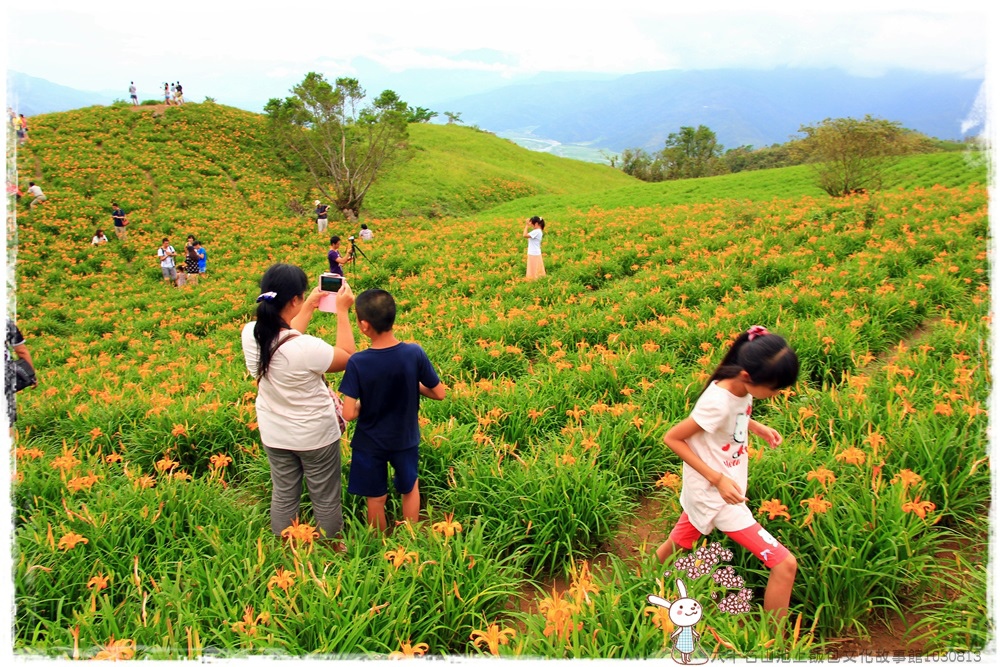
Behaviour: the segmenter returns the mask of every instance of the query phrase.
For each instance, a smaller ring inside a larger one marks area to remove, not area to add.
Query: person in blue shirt
[[[193,245],[198,258],[198,273],[202,275],[206,273],[207,265],[207,251],[202,246],[200,240],[194,240]]]
[[[420,396],[443,401],[446,389],[422,347],[418,344],[401,342],[395,338],[393,330],[396,308],[392,295],[381,289],[369,289],[358,296],[354,303],[359,330],[371,340],[370,347],[349,357],[339,390],[344,397],[343,417],[348,422],[357,421],[351,440],[352,456],[348,488],[349,493],[367,497],[367,523],[384,532],[387,527],[385,509],[388,493],[388,464],[394,469],[394,487],[402,496],[403,521],[417,522],[419,516],[420,502],[417,471],[420,436],[418,413]]]

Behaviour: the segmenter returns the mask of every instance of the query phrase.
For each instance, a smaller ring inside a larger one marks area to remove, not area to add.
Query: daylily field
[[[676,598],[678,578],[705,607],[699,649],[708,657],[824,658],[846,637],[863,637],[895,616],[906,617],[912,639],[926,654],[982,649],[993,634],[986,599],[990,473],[987,436],[991,329],[986,174],[982,162],[964,154],[942,155],[908,181],[882,192],[835,200],[805,186],[799,194],[761,198],[753,176],[704,179],[708,195],[694,202],[662,185],[648,184],[638,205],[612,190],[587,193],[586,207],[530,198],[516,215],[483,213],[465,218],[363,218],[377,235],[346,273],[355,290],[383,286],[398,299],[397,337],[422,343],[450,391],[443,402],[423,402],[420,477],[427,519],[381,536],[366,529],[362,503],[345,493],[346,555],[318,543],[308,510],[283,542],[268,532],[269,476],[254,419],[255,388],[243,365],[238,331],[252,317],[259,276],[274,261],[294,262],[316,277],[324,268],[327,239],[288,202],[310,203],[314,194],[264,142],[263,123],[253,115],[205,102],[155,116],[153,108],[98,108],[37,117],[15,160],[20,186],[38,180],[50,200],[31,212],[16,202],[16,317],[39,370],[40,386],[18,394],[18,438],[12,452],[14,647],[22,655],[175,659],[242,656],[477,655],[606,658],[669,656],[673,625],[646,595]],[[716,533],[695,556],[661,566],[651,552],[677,520],[681,463],[661,441],[667,427],[685,417],[733,337],[755,323],[785,335],[803,363],[799,384],[769,402],[755,402],[754,417],[785,436],[777,450],[751,443],[749,505],[767,529],[791,549],[800,563],[790,613],[780,626],[759,611],[767,571],[751,556]],[[208,275],[196,286],[173,290],[163,283],[154,253],[164,235],[179,249],[192,232],[208,249]],[[613,549],[644,500],[662,505],[655,541],[626,557]],[[523,218],[544,215],[546,279],[524,282]],[[513,175],[485,182],[493,202],[540,190]],[[125,243],[113,238],[110,201],[122,203],[131,222]],[[308,332],[333,340],[333,317],[317,311]],[[98,226],[113,240],[97,249],[88,242]],[[354,234],[343,221],[331,220],[330,233]]]

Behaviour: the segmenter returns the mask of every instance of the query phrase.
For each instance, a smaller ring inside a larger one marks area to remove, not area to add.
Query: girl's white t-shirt
[[[256,412],[262,443],[270,448],[305,451],[321,448],[338,440],[341,434],[332,396],[324,375],[333,361],[334,347],[319,338],[287,330],[280,333],[279,342],[286,336],[292,336],[276,350],[270,362],[267,375],[259,381],[256,403]],[[254,336],[255,320],[244,326],[242,333],[242,344],[247,368],[255,378],[259,362],[259,347]]]
[[[747,448],[752,407],[752,396],[737,397],[714,382],[700,396],[690,416],[703,429],[686,441],[693,451],[714,470],[720,471],[736,482],[745,497],[747,487],[748,471],[748,457]],[[728,504],[713,485],[686,462],[683,466],[683,481],[680,501],[691,522],[705,536],[716,528],[726,533],[751,527],[756,521],[746,503]]]
[[[541,243],[543,235],[543,231],[535,227],[528,235],[527,255],[541,255]]]

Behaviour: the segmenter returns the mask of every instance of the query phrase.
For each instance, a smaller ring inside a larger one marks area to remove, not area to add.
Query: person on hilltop
[[[101,229],[97,229],[94,236],[92,238],[92,245],[100,245],[108,243],[108,238]]]
[[[132,80],[129,87],[130,98],[133,106],[139,106],[139,103],[137,95],[137,88]]]
[[[323,293],[316,287],[306,294],[310,282],[301,267],[288,264],[276,264],[267,269],[260,282],[255,321],[247,323],[240,332],[246,367],[257,383],[256,415],[261,441],[269,463],[272,488],[270,507],[270,527],[275,536],[282,537],[299,516],[303,479],[306,484],[314,518],[321,536],[329,540],[339,539],[343,530],[341,467],[341,438],[343,434],[338,407],[340,400],[327,385],[326,374],[344,371],[356,348],[349,312],[355,297],[346,282],[336,294],[336,334],[334,346],[305,332]],[[331,544],[336,550],[343,550],[343,543],[337,542]]]
[[[175,103],[178,105],[184,105],[183,92],[182,87],[180,82],[178,81],[175,87]]]
[[[329,205],[321,204],[320,200],[316,200],[314,201],[318,232],[322,233],[328,230],[328,213]]]
[[[39,186],[33,181],[29,181],[29,187],[27,191],[28,195],[32,196],[33,198],[31,202],[29,202],[29,209],[33,209],[38,204],[44,203],[48,199]]]
[[[164,82],[164,89],[163,94],[164,98],[164,102],[166,105],[170,105],[172,100],[172,95],[169,83]]]
[[[176,269],[175,258],[176,253],[174,249],[170,244],[168,237],[162,239],[161,245],[157,250],[157,255],[160,261],[161,272],[165,281],[173,286],[177,285],[178,277]]]
[[[545,276],[545,271],[542,257],[541,246],[545,224],[544,219],[537,216],[533,216],[525,222],[522,236],[528,239],[527,254],[527,267],[526,276],[528,280],[534,280]]]
[[[368,241],[372,240],[374,237],[372,230],[368,228],[367,224],[363,223],[360,230],[359,234],[359,238],[363,240]]]
[[[116,202],[112,202],[112,214],[113,224],[116,235],[119,240],[123,240],[126,238],[127,226],[128,222],[124,211]]]
[[[796,383],[799,371],[798,357],[784,339],[761,326],[754,326],[738,336],[706,384],[690,415],[667,431],[663,442],[684,461],[680,502],[683,512],[666,540],[655,551],[662,564],[678,549],[692,549],[699,539],[717,529],[753,553],[770,572],[762,607],[778,616],[786,615],[797,570],[796,558],[763,528],[746,504],[749,434],[757,435],[773,449],[782,443],[782,436],[776,431],[751,419],[753,399],[768,399]]]
[[[420,434],[418,415],[420,396],[443,401],[446,390],[423,348],[418,344],[401,342],[395,338],[393,328],[397,309],[392,295],[381,289],[369,289],[359,295],[355,304],[358,328],[371,342],[370,347],[353,355],[349,360],[339,388],[344,397],[343,418],[357,423],[350,442],[352,453],[348,492],[366,498],[368,524],[384,532],[387,528],[385,509],[388,492],[387,466],[393,466],[395,490],[402,495],[402,520],[415,523],[419,519],[420,499],[418,480],[418,461]]]

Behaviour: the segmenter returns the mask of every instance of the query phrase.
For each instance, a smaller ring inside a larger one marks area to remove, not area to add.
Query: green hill
[[[153,222],[164,233],[192,218],[226,215],[265,217],[294,217],[306,215],[316,194],[307,175],[290,170],[282,155],[268,143],[265,120],[261,115],[206,102],[176,107],[130,106],[96,107],[33,117],[30,142],[20,150],[18,169],[21,184],[36,179],[51,199],[59,198],[66,220],[88,220],[88,226],[106,224],[111,201],[115,199],[134,217]],[[467,127],[413,124],[410,128],[411,140],[405,158],[372,187],[362,213],[369,218],[461,216],[526,196],[580,194],[632,184],[637,181],[612,168],[533,152],[493,135]]]

